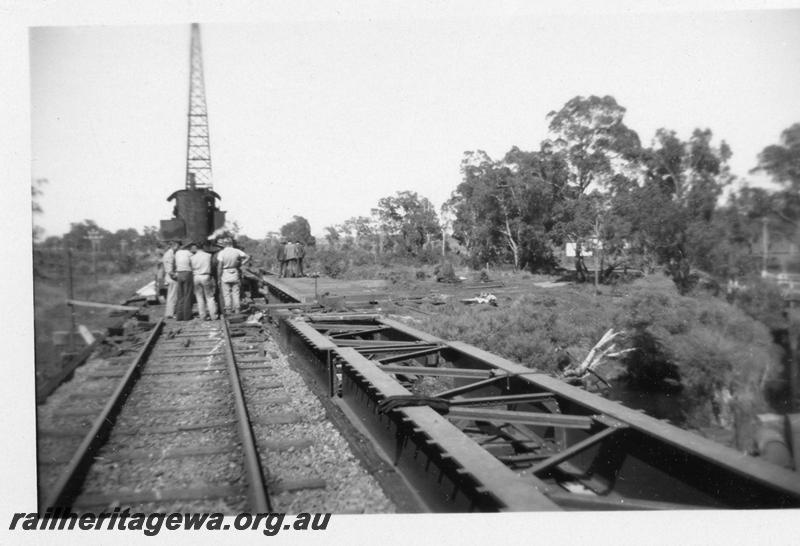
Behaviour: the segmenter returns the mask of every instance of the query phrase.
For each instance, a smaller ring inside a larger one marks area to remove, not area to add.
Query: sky
[[[687,139],[694,127],[709,128],[733,148],[732,172],[759,185],[765,180],[748,174],[762,148],[778,141],[781,131],[800,119],[800,10],[732,11],[710,10],[669,12],[623,11],[584,14],[548,12],[435,13],[421,19],[407,14],[265,20],[201,23],[214,184],[224,210],[250,237],[262,237],[298,215],[308,218],[314,234],[355,215],[367,215],[380,198],[402,190],[414,190],[440,206],[461,181],[460,164],[464,151],[482,149],[497,159],[513,146],[534,150],[547,135],[546,115],[577,95],[611,95],[628,110],[624,120],[648,145],[658,127],[668,127]],[[71,223],[91,219],[108,230],[155,225],[172,214],[165,197],[184,186],[188,97],[190,28],[187,20],[182,24],[33,26],[29,35],[31,142],[31,177],[47,179],[37,222],[50,236],[65,233]]]

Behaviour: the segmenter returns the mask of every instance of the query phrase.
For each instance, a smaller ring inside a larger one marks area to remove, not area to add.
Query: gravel
[[[235,351],[251,351],[239,358],[256,362],[242,364],[240,374],[250,415],[255,419],[287,418],[298,422],[272,425],[254,424],[253,429],[265,469],[265,479],[273,491],[273,510],[294,513],[305,511],[344,513],[390,513],[396,511],[374,478],[367,473],[333,425],[326,420],[323,406],[290,365],[276,343],[253,328],[248,328],[246,336],[234,338]],[[182,426],[235,420],[228,381],[198,380],[197,376],[219,376],[219,371],[199,374],[143,376],[131,394],[107,443],[100,451],[86,478],[84,492],[105,493],[112,499],[115,492],[244,485],[244,476],[240,454],[233,457],[225,453],[172,457],[164,457],[172,449],[228,447],[238,453],[239,440],[235,425],[157,434],[148,433],[148,428]],[[76,371],[74,380],[62,385],[38,410],[39,428],[50,429],[88,427],[118,384],[120,377],[88,378],[90,374],[105,371],[123,372],[133,359],[92,359]],[[211,324],[191,323],[182,333],[209,330],[209,337],[174,337],[167,341],[167,351],[158,346],[151,357],[152,369],[169,364],[196,363],[192,367],[223,360],[225,355],[204,356],[199,352],[218,346]],[[243,495],[220,499],[125,504],[133,511],[200,511],[232,513],[248,509]],[[82,438],[78,437],[39,436],[40,460],[69,459]],[[58,478],[64,464],[40,464],[40,486],[46,493]],[[311,488],[277,492],[284,485],[308,479],[324,480],[324,488]],[[92,410],[96,414],[64,416],[62,412]],[[195,351],[199,354],[179,357],[180,351]],[[149,411],[158,407],[176,408],[172,411]],[[115,502],[100,508],[113,509]],[[252,366],[271,366],[248,370]],[[138,429],[138,434],[123,434]]]
[[[254,378],[248,374],[241,374],[247,401],[254,415],[267,415],[271,412],[292,413],[302,417],[302,422],[268,426],[255,424],[253,428],[257,443],[263,446],[273,442],[313,440],[312,445],[300,448],[291,447],[280,451],[260,448],[261,457],[268,474],[268,486],[277,491],[282,483],[299,479],[320,478],[325,481],[325,489],[308,489],[271,493],[274,510],[290,513],[308,512],[359,513],[394,513],[396,508],[383,492],[376,480],[366,471],[351,451],[346,441],[331,423],[326,420],[324,407],[305,384],[300,375],[293,370],[275,342],[270,339],[264,343],[265,353],[271,357],[271,380],[282,385],[280,389],[256,390],[251,388]],[[276,404],[270,400],[278,397],[289,397],[289,403]]]

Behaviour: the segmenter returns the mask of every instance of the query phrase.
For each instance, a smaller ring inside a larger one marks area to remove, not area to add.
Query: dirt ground
[[[34,309],[35,363],[37,380],[54,375],[60,368],[60,349],[54,345],[54,332],[61,331],[65,332],[70,330],[70,309],[66,304],[67,296],[67,280],[51,277],[34,277]],[[72,297],[77,300],[119,304],[131,296],[140,288],[152,280],[153,272],[147,271],[98,278],[98,283],[94,285],[93,278],[75,278]],[[84,325],[91,331],[103,331],[110,321],[108,310],[96,308],[75,307],[75,325]],[[76,347],[81,348],[83,341],[77,340]]]

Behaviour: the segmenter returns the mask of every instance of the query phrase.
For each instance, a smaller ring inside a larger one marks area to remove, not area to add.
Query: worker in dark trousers
[[[286,276],[286,246],[287,242],[285,238],[281,238],[278,246],[276,259],[277,258],[279,269],[279,278],[282,278]]]
[[[285,249],[285,253],[286,271],[285,276],[293,278],[297,276],[297,246],[293,241],[289,241],[286,245]]]
[[[176,318],[179,321],[187,321],[192,319],[192,301],[194,290],[192,267],[191,260],[190,243],[175,252],[175,266],[177,278],[177,295]]]
[[[299,277],[305,277],[303,266],[303,262],[305,254],[305,248],[303,244],[298,239],[295,242],[296,249],[297,263],[297,273]]]

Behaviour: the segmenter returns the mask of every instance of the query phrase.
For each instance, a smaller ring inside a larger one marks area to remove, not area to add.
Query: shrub
[[[458,282],[458,278],[456,277],[454,268],[451,262],[446,261],[437,265],[434,269],[434,276],[438,282],[453,283]]]
[[[629,331],[628,346],[636,350],[625,355],[624,364],[631,386],[644,390],[664,390],[679,384],[684,392],[685,409],[690,422],[699,427],[711,421],[731,426],[730,416],[736,414],[754,416],[754,412],[766,410],[763,388],[766,378],[775,376],[779,371],[780,351],[774,344],[766,327],[735,308],[716,298],[639,293],[622,305],[616,323]]]
[[[755,279],[748,283],[746,288],[735,291],[730,298],[735,305],[741,309],[749,316],[763,323],[773,330],[784,328],[787,322],[782,312],[785,306],[783,298],[778,287],[774,284],[766,282],[761,279]]]
[[[117,268],[119,272],[124,274],[129,273],[135,270],[139,264],[137,260],[133,255],[129,254],[122,254],[117,257],[116,262]]]
[[[333,250],[326,249],[324,250],[318,250],[315,254],[315,259],[321,273],[332,278],[340,278],[348,269],[348,261],[343,253]]]
[[[747,428],[757,413],[768,409],[762,388],[780,369],[781,350],[773,343],[767,327],[722,300],[707,296],[681,297],[669,279],[657,275],[635,280],[626,287],[627,295],[618,298],[596,297],[589,286],[576,286],[532,292],[519,298],[501,297],[497,307],[451,303],[440,308],[438,315],[424,318],[418,327],[446,339],[458,339],[544,372],[553,373],[582,358],[609,327],[628,332],[620,341],[621,347],[637,349],[625,355],[619,365],[600,372],[613,381],[615,373],[626,379],[629,387],[644,391],[683,390],[680,399],[689,424],[699,426],[714,422],[735,429],[741,445],[745,445],[753,432]]]

